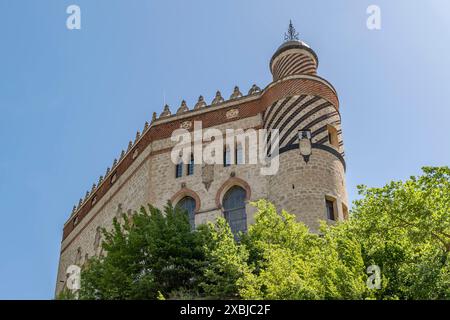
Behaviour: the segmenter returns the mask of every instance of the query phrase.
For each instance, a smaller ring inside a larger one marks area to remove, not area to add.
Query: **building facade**
[[[299,40],[291,26],[284,43],[274,52],[269,65],[274,80],[263,89],[253,85],[245,96],[236,86],[229,99],[224,99],[219,91],[209,106],[201,96],[191,111],[184,101],[173,115],[167,105],[158,118],[155,113],[150,124],[146,123],[143,129],[114,162],[111,166],[73,210],[72,214],[64,225],[56,289],[57,294],[67,285],[67,269],[71,264],[80,266],[91,257],[101,254],[101,227],[110,228],[114,217],[130,213],[149,203],[161,209],[168,201],[187,209],[192,227],[224,216],[229,222],[233,232],[244,231],[254,220],[254,209],[248,202],[263,198],[275,204],[278,209],[286,209],[316,232],[320,220],[331,221],[346,219],[348,210],[345,176],[345,165],[338,96],[335,89],[329,82],[317,75],[318,58],[315,52],[305,43]],[[270,175],[261,175],[261,164],[248,164],[246,160],[252,145],[237,145],[232,152],[225,147],[224,162],[220,164],[197,164],[193,162],[174,164],[170,155],[176,143],[170,138],[175,129],[183,128],[192,133],[195,121],[201,122],[203,129],[216,128],[224,132],[228,129],[279,129],[279,167],[277,173]],[[308,158],[300,153],[299,131],[306,132],[312,152]]]

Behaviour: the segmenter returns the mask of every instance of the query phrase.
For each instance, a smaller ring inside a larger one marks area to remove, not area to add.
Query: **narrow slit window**
[[[228,146],[225,148],[224,155],[224,167],[227,167],[231,165],[231,155],[230,148]]]
[[[194,156],[192,153],[191,156],[189,164],[187,166],[187,175],[193,175],[194,173]]]
[[[327,125],[328,135],[328,140],[329,144],[337,148],[339,148],[339,144],[337,130],[334,126],[330,125]]]

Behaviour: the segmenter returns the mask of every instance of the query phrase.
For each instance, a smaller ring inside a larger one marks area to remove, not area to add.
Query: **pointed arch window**
[[[247,230],[247,217],[245,209],[246,191],[242,187],[238,186],[234,186],[226,192],[223,198],[223,202],[224,216],[230,226],[231,230],[235,237],[235,239],[238,239],[238,234],[241,232],[245,233]]]
[[[176,207],[180,209],[185,210],[188,215],[189,219],[189,221],[192,230],[195,229],[195,216],[196,200],[191,197],[187,196],[183,198],[177,203]]]
[[[176,164],[175,171],[175,177],[178,178],[182,177],[183,173],[183,162],[181,156],[180,158],[177,165]]]

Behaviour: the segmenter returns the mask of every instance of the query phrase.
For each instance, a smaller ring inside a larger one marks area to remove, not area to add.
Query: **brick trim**
[[[200,210],[201,206],[201,202],[200,198],[197,194],[197,193],[192,190],[188,188],[183,188],[180,190],[175,194],[174,194],[170,200],[173,205],[176,205],[179,201],[185,197],[190,197],[194,199],[196,203],[195,212],[197,214]]]

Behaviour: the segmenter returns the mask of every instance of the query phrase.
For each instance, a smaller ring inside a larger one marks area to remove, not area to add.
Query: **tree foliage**
[[[381,188],[359,187],[361,198],[355,202],[349,220],[332,225],[322,224],[318,233],[313,233],[292,215],[284,211],[277,212],[274,206],[265,200],[256,201],[255,223],[236,241],[226,221],[222,218],[191,231],[187,213],[169,205],[162,212],[151,206],[122,221],[114,221],[112,230],[104,232],[103,248],[107,253],[105,257],[92,259],[82,271],[80,299],[192,299],[196,298],[237,299],[450,299],[450,270],[448,257],[450,250],[450,169],[446,167],[434,168],[423,168],[423,175],[411,178],[404,182],[392,182]],[[381,271],[381,287],[377,289],[368,286],[367,266],[378,265]]]
[[[80,298],[85,299],[154,299],[180,293],[180,291],[187,292],[196,288],[199,276],[197,270],[202,268],[204,261],[203,241],[201,237],[202,233],[191,231],[187,215],[182,211],[169,205],[165,207],[164,213],[155,207],[142,208],[130,218],[124,215],[122,224],[115,219],[113,223],[113,229],[109,231],[103,230],[105,239],[102,245],[107,254],[104,258],[91,259],[87,268],[82,271]]]
[[[368,188],[364,186],[359,186],[359,191],[362,198],[354,203],[351,220],[348,225],[350,232],[355,234],[361,244],[364,260],[367,265],[376,264],[382,269],[382,289],[374,292],[377,298],[392,299],[450,299],[450,272],[449,263],[450,241],[450,169],[446,167],[425,167],[421,176],[411,178],[404,182],[392,182],[381,188]]]

